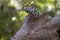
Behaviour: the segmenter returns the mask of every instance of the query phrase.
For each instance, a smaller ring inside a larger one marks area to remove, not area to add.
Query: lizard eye
[[[60,29],[57,30],[58,36],[60,39]]]

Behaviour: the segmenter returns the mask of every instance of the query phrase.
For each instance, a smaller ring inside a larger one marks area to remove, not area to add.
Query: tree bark
[[[60,23],[60,16],[57,16],[53,17],[53,18],[48,15],[42,15],[38,17],[35,17],[31,14],[29,14],[25,19],[23,24],[21,28],[11,39],[12,40],[57,40],[58,39],[58,35],[57,30],[59,29]]]

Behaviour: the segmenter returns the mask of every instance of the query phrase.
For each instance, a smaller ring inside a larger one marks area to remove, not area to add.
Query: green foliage
[[[37,8],[41,13],[44,12],[48,12],[49,14],[49,15],[53,16],[54,15],[57,13],[49,13],[50,12],[53,10],[56,10],[55,9],[55,4],[57,7],[57,2],[59,1],[55,0],[57,1],[53,0],[21,0],[20,3],[22,7],[22,8],[27,7],[29,7],[35,5]],[[52,11],[54,12],[56,11]],[[54,14],[52,15],[50,14]],[[18,0],[18,1],[19,1],[20,0]],[[32,2],[33,2],[33,3],[32,4]]]
[[[20,29],[21,26],[23,22],[25,15],[26,17],[26,12],[20,11],[22,12],[18,12],[15,8],[14,6],[9,6],[9,0],[4,1],[6,0],[2,0],[0,6],[0,39],[3,40],[10,40],[10,39],[17,30]],[[8,2],[7,3],[7,1],[8,1]],[[23,15],[23,13],[24,13],[24,14]]]

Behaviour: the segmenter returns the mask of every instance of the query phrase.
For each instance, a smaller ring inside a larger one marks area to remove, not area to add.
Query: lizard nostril
[[[60,33],[60,29],[56,31],[58,32],[56,33]]]

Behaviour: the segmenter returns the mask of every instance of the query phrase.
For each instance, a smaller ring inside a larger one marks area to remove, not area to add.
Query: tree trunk
[[[60,16],[57,16],[53,17],[53,18],[48,15],[42,15],[38,17],[35,17],[31,14],[29,14],[25,19],[23,24],[21,28],[11,39],[12,40],[57,40],[58,39],[58,35],[57,31],[60,25]]]

